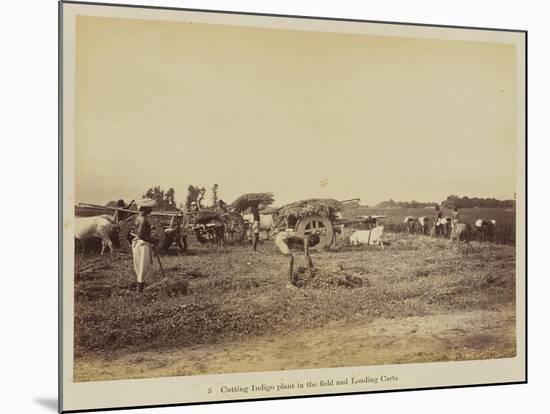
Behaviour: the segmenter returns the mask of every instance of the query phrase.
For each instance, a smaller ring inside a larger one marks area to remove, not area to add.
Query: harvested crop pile
[[[188,282],[182,278],[165,277],[161,279],[146,287],[145,292],[152,295],[157,296],[166,296],[173,297],[181,295],[188,295],[189,286]]]
[[[218,306],[209,303],[197,304],[192,303],[182,304],[177,303],[175,298],[166,298],[152,301],[150,297],[144,296],[131,302],[122,298],[112,298],[107,302],[109,306],[96,309],[77,308],[75,323],[77,338],[75,345],[75,351],[77,355],[86,350],[109,350],[133,348],[138,349],[144,349],[153,345],[162,348],[168,346],[183,346],[213,340],[219,328],[217,324],[222,322],[224,318]]]
[[[208,301],[181,303],[179,298],[165,298],[156,301],[144,296],[130,301],[125,298],[113,297],[104,302],[104,306],[96,308],[90,303],[78,305],[75,320],[75,352],[77,356],[89,351],[111,351],[123,349],[167,349],[198,344],[214,343],[225,339],[232,340],[242,339],[247,335],[263,334],[272,332],[292,316],[284,311],[271,314],[272,304],[265,304],[248,300],[238,307],[224,307],[222,304]]]
[[[321,289],[325,288],[348,288],[348,289],[368,286],[368,279],[361,274],[356,272],[344,270],[336,271],[317,269],[314,272],[314,277],[310,277],[307,268],[299,267],[295,275],[297,280],[296,285],[299,287],[304,287]]]
[[[217,211],[213,209],[209,209],[205,210],[201,210],[201,211],[197,213],[195,221],[198,224],[206,224],[213,220],[219,220],[222,214]]]
[[[340,211],[343,205],[339,201],[332,199],[309,199],[291,203],[279,208],[278,213],[282,216],[293,216],[298,219],[309,216],[317,215],[333,219],[336,217],[336,213]]]
[[[196,245],[196,255],[162,257],[166,279],[156,265],[143,294],[136,293],[136,281],[131,258],[125,256],[97,259],[85,257],[79,265],[84,269],[92,267],[99,269],[75,280],[75,355],[81,356],[151,350],[159,351],[219,343],[231,344],[249,340],[253,336],[279,336],[335,324],[343,327],[350,321],[367,322],[376,318],[399,318],[479,310],[497,310],[515,303],[515,250],[509,246],[472,244],[471,252],[449,241],[417,236],[387,234],[391,245],[386,249],[357,249],[348,247],[311,254],[317,271],[311,280],[304,264],[303,254],[297,253],[295,269],[300,289],[287,289],[287,260],[273,244],[264,244],[261,255],[250,255],[248,246],[235,246],[230,249],[213,250]]]
[[[273,193],[249,193],[241,196],[234,201],[230,206],[233,209],[237,212],[241,213],[252,207],[260,207],[264,208],[270,205],[274,202]]]

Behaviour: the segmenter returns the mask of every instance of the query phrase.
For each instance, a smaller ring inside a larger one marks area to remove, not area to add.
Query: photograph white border
[[[63,214],[62,218],[63,238],[62,287],[63,318],[62,323],[62,380],[63,410],[145,406],[245,399],[243,395],[226,395],[219,392],[208,393],[208,389],[219,390],[221,385],[241,384],[253,380],[268,384],[354,376],[398,376],[399,382],[355,387],[322,388],[316,391],[284,392],[273,394],[255,394],[252,398],[288,397],[317,394],[321,395],[373,391],[519,382],[525,381],[525,307],[525,204],[525,114],[525,33],[426,26],[414,26],[384,23],[371,23],[290,17],[277,17],[254,15],[193,12],[173,10],[84,5],[65,3],[63,7],[62,31],[63,133],[62,150]],[[145,19],[190,21],[214,24],[231,24],[282,29],[360,33],[375,35],[432,38],[507,43],[515,44],[518,58],[517,125],[518,148],[517,181],[517,258],[516,263],[517,357],[492,360],[442,363],[389,365],[324,369],[214,375],[84,383],[72,383],[74,335],[72,310],[74,306],[73,288],[74,250],[73,226],[74,214],[74,57],[74,24],[76,15],[87,15]],[[429,378],[421,375],[429,364]]]

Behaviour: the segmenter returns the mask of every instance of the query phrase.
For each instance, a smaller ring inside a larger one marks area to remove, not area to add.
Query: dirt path
[[[498,311],[474,311],[398,319],[379,319],[369,323],[359,322],[344,326],[333,324],[323,328],[286,335],[257,338],[244,342],[197,346],[175,351],[163,352],[142,352],[106,358],[102,356],[87,356],[75,360],[75,381],[90,381],[222,373],[301,369],[326,367],[481,359],[511,357],[515,355],[515,316],[513,307]]]

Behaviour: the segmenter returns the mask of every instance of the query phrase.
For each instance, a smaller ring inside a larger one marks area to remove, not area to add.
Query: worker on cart
[[[158,240],[151,235],[151,225],[147,217],[153,210],[156,205],[156,201],[149,198],[145,198],[136,202],[139,213],[135,220],[135,230],[132,234],[134,237],[132,241],[132,249],[134,269],[137,277],[137,291],[141,293],[144,289],[145,281],[150,274],[153,264],[153,250]]]
[[[217,205],[217,211],[221,213],[227,213],[227,208],[228,210],[227,204],[221,199],[219,199]]]
[[[284,226],[279,228],[279,231],[275,239],[275,244],[281,252],[289,258],[288,276],[289,280],[289,284],[287,284],[287,288],[293,288],[297,287],[293,272],[294,257],[291,251],[294,250],[303,250],[305,254],[305,258],[310,278],[314,278],[313,267],[313,263],[309,253],[309,249],[317,245],[320,241],[320,237],[317,230],[307,235],[302,236],[294,231],[294,229],[290,229]]]

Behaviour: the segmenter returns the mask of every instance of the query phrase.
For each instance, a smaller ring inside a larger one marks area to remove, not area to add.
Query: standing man
[[[455,206],[452,213],[452,221],[455,225],[458,224],[458,223],[460,219],[460,214],[457,206]]]
[[[439,206],[435,206],[435,209],[436,215],[434,219],[434,225],[432,231],[432,237],[436,235],[436,237],[441,234],[442,218],[442,213]]]
[[[259,240],[260,226],[260,215],[257,204],[256,204],[251,207],[253,217],[252,228],[252,251],[253,253],[257,253],[257,245]]]
[[[339,234],[339,237],[342,238],[344,237],[344,224],[334,224],[334,229],[333,236],[331,242],[330,247],[337,247],[337,234]],[[336,220],[339,220],[343,219],[342,213],[340,211],[336,211],[335,216]]]
[[[156,205],[155,200],[146,198],[136,202],[139,213],[135,221],[135,230],[134,237],[132,241],[132,249],[134,269],[137,277],[137,291],[141,293],[144,289],[145,281],[151,272],[153,263],[153,249],[158,240],[151,235],[151,225],[147,217],[153,210]]]
[[[451,238],[452,238],[460,219],[460,214],[456,205],[454,207],[451,218],[451,225],[452,229],[451,234]]]
[[[313,263],[309,253],[309,248],[317,245],[320,241],[320,237],[316,232],[303,236],[294,232],[293,230],[283,230],[278,233],[274,242],[281,252],[289,258],[288,276],[289,280],[288,288],[292,288],[296,287],[296,281],[293,274],[294,257],[291,252],[291,250],[303,250],[305,254],[305,258],[310,277],[313,278]]]

